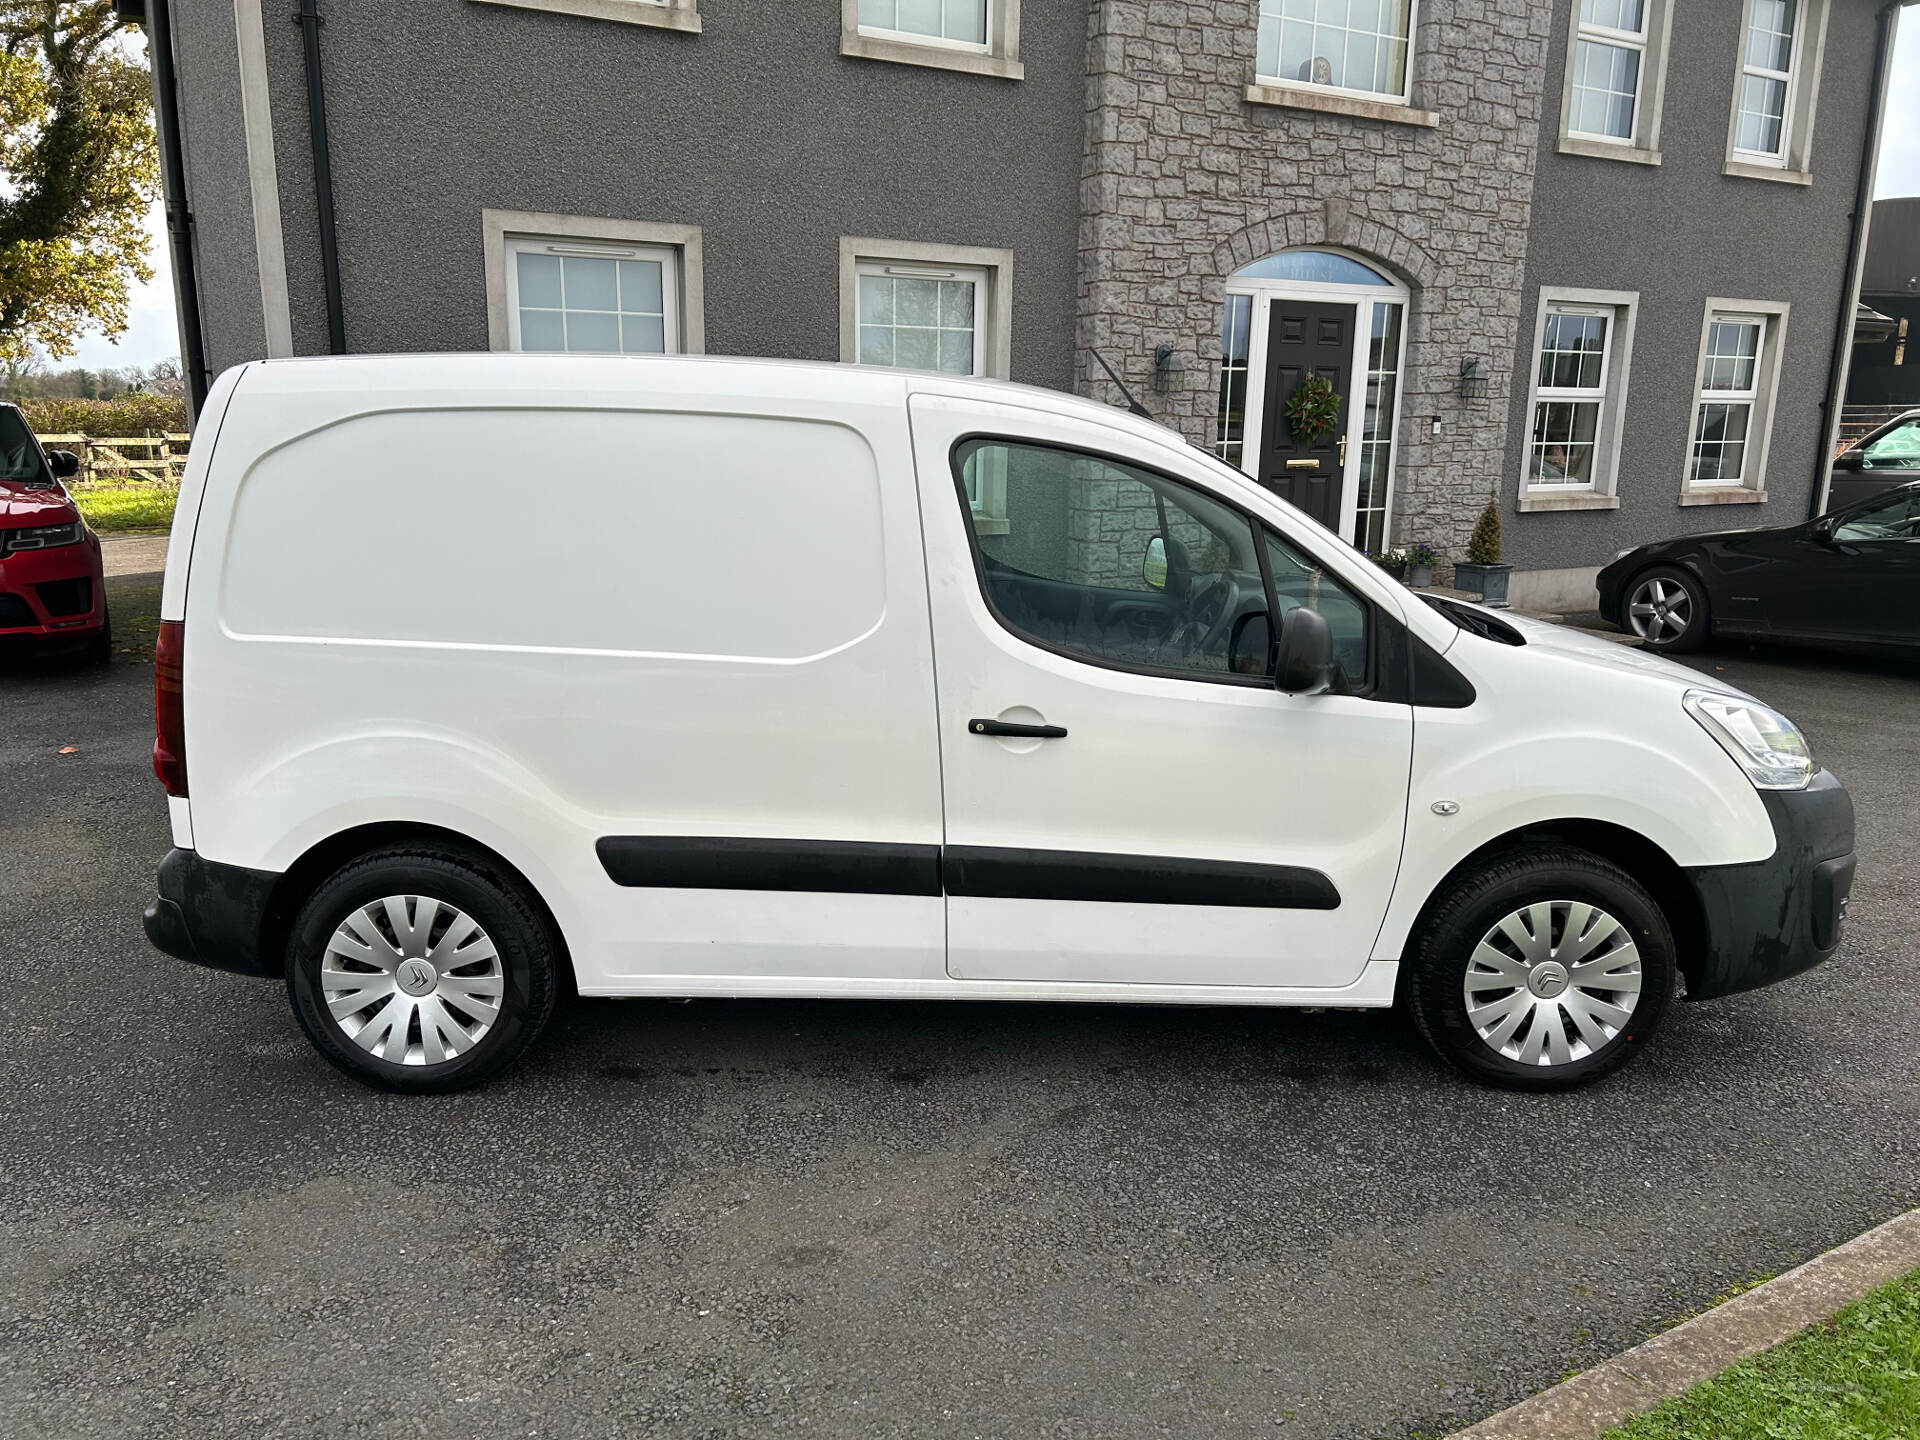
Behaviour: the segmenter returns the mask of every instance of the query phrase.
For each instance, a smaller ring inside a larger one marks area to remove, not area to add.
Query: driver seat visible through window
[[[1050,649],[1110,666],[1198,678],[1260,677],[1272,673],[1266,625],[1249,623],[1270,616],[1269,578],[1281,612],[1304,603],[1328,616],[1348,688],[1357,688],[1366,672],[1366,608],[1331,577],[1269,533],[1263,541],[1249,516],[1194,488],[1137,467],[1080,452],[993,440],[971,440],[958,449],[958,478],[963,498],[991,489],[1004,495],[1004,524],[975,525],[973,538],[983,591],[995,615],[1008,629]]]

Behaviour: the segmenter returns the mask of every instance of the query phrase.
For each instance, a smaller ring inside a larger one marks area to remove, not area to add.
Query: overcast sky
[[[130,308],[129,327],[116,344],[95,335],[84,340],[75,359],[55,363],[100,368],[145,365],[179,354],[170,272],[161,213],[157,208],[150,217],[154,281],[135,290]],[[1878,172],[1876,197],[1920,195],[1920,6],[1903,10],[1895,52],[1894,72]]]

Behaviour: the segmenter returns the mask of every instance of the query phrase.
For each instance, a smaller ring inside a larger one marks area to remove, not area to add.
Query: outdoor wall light
[[[1172,344],[1164,343],[1158,346],[1154,354],[1154,365],[1156,388],[1165,391],[1177,391],[1185,388],[1186,374],[1186,364],[1184,358]]]
[[[1460,393],[1465,398],[1481,398],[1489,392],[1489,371],[1485,360],[1478,357],[1470,357],[1461,361],[1460,374]]]

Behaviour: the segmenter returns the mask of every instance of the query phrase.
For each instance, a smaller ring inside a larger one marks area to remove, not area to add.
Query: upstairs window
[[[1796,31],[1799,18],[1797,0],[1750,0],[1743,40],[1733,148],[1737,158],[1784,164],[1787,151],[1790,102],[1797,48]]]
[[[969,47],[984,52],[988,49],[988,0],[859,0],[858,21],[861,32],[878,37]]]
[[[1643,73],[1646,69],[1648,0],[1579,0],[1579,22],[1574,44],[1573,84],[1568,129],[1571,134],[1631,144],[1635,140]]]
[[[1021,0],[842,0],[841,54],[855,58],[946,69],[1010,80],[1024,78],[1019,49]]]
[[[1415,0],[1260,0],[1256,64],[1260,83],[1328,89],[1376,99],[1405,102],[1409,95]]]

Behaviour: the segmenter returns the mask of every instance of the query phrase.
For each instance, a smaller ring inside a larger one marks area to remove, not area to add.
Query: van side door
[[[942,865],[948,904],[948,972],[954,979],[1255,987],[1341,987],[1359,979],[1385,914],[1403,839],[1413,728],[1411,707],[1366,695],[1377,663],[1370,606],[1328,566],[1180,468],[1173,454],[1096,423],[1018,406],[917,394],[910,401],[929,577],[946,834]],[[1349,693],[1292,696],[1274,689],[1262,627],[1303,603],[1328,618]]]

